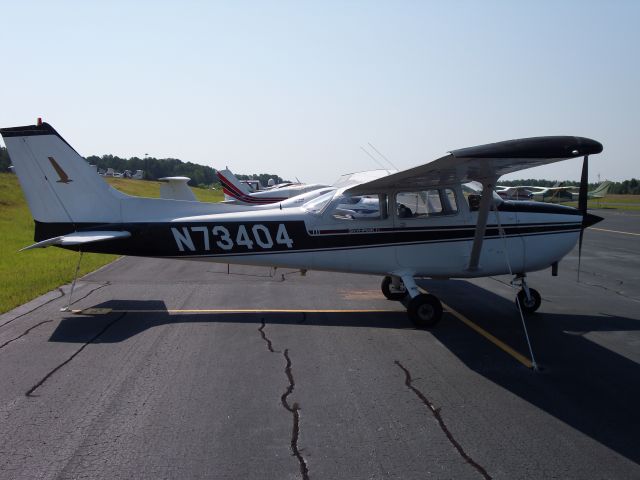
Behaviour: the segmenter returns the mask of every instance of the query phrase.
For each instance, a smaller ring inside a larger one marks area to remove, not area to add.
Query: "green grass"
[[[158,198],[162,182],[154,181],[148,181],[108,177],[104,177],[110,185],[126,194],[143,197]],[[223,196],[222,191],[195,187],[191,187],[198,201],[205,202],[219,202],[223,200]]]
[[[593,209],[603,208],[604,209],[631,210],[640,210],[640,195],[607,194],[605,198],[601,199],[592,199],[588,200],[588,208]],[[577,201],[562,203],[565,205],[577,207]]]
[[[18,252],[18,250],[33,243],[34,224],[16,176],[12,174],[0,173],[0,245],[2,249],[0,253],[0,313],[8,311],[59,286],[72,281],[78,256],[76,252],[69,251],[55,247]],[[149,197],[159,197],[159,182],[112,178],[107,181],[126,194]],[[88,273],[116,259],[116,255],[84,254],[79,275]],[[193,188],[198,200],[214,202],[222,199],[221,192],[199,188]]]

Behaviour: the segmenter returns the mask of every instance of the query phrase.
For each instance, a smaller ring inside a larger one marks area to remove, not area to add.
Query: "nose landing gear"
[[[382,281],[381,285],[381,289],[383,294],[387,299],[397,301],[404,299],[408,294],[406,289],[400,278],[396,276],[385,276]]]
[[[541,304],[541,296],[537,290],[528,287],[525,274],[518,274],[511,283],[522,288],[518,293],[516,299],[516,304],[519,305],[524,313],[532,313],[538,310]]]

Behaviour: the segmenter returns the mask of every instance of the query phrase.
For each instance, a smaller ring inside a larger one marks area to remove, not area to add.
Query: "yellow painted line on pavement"
[[[531,360],[520,353],[469,319],[446,304],[441,302],[444,309],[470,328],[488,340],[506,353],[513,357],[527,368],[534,368]]]
[[[102,315],[110,313],[158,313],[173,314],[196,313],[221,314],[246,313],[406,313],[402,310],[362,309],[155,309],[125,310],[95,307],[79,310],[70,311],[75,314],[90,315]],[[515,350],[505,343],[446,304],[442,303],[444,309],[470,328],[485,338],[528,368],[532,368],[532,362],[526,357]]]
[[[476,324],[460,313],[454,310],[444,303],[443,307],[450,313],[466,325],[481,335],[514,358],[528,368],[532,368],[533,366],[531,360],[520,353],[499,339]]]
[[[637,236],[640,236],[640,233],[636,233],[613,230],[605,229],[600,228],[590,227],[590,230],[593,230],[607,232],[622,234]]]
[[[71,310],[74,314],[97,315],[112,313],[167,313],[171,314],[190,313],[209,313],[214,314],[237,313],[404,313],[404,310],[361,309],[140,309],[124,310],[105,308],[88,308],[81,310]]]

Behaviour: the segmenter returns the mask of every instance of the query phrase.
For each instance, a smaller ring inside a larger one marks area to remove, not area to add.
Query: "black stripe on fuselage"
[[[130,238],[91,243],[71,249],[90,252],[140,256],[165,257],[229,256],[337,250],[466,241],[473,240],[475,233],[475,226],[392,228],[357,228],[325,233],[321,231],[308,231],[303,221],[269,222],[175,222],[151,223],[103,224],[52,224],[36,223],[36,242],[75,231],[124,230],[132,233]],[[507,237],[578,232],[582,223],[558,222],[508,225],[502,226]],[[484,238],[499,238],[500,234],[498,225],[488,225]]]

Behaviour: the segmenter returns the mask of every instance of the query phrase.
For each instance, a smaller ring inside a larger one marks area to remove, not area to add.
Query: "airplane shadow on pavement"
[[[542,368],[541,372],[531,372],[450,315],[445,315],[442,322],[430,332],[469,368],[588,436],[635,462],[640,464],[640,445],[637,441],[637,429],[640,424],[640,366],[635,362],[589,339],[585,334],[592,332],[634,331],[640,329],[640,321],[616,316],[551,314],[542,312],[528,318],[527,323],[537,360]],[[54,342],[103,343],[121,342],[146,330],[166,324],[214,322],[237,323],[302,324],[357,328],[413,329],[404,311],[344,313],[313,312],[299,313],[189,313],[169,314],[163,301],[127,301],[111,300],[93,308],[112,308],[113,312],[95,316],[73,315],[63,319],[48,341]],[[521,353],[528,354],[520,320],[513,302],[468,282],[451,280],[447,282],[423,281],[422,286]]]
[[[503,368],[509,364],[507,354],[495,353],[503,357],[498,365],[495,360],[482,355],[471,345],[485,341],[460,324],[433,329],[432,334],[471,369],[546,412],[631,460],[640,464],[640,444],[637,440],[637,431],[640,424],[640,365],[629,358],[599,344],[588,337],[589,332],[623,332],[640,330],[640,320],[602,314],[598,315],[562,314],[544,313],[544,298],[542,312],[526,317],[527,326],[537,361],[542,371],[528,373],[526,369]],[[523,354],[529,355],[520,317],[513,301],[502,297],[466,281],[422,281],[423,287]]]

